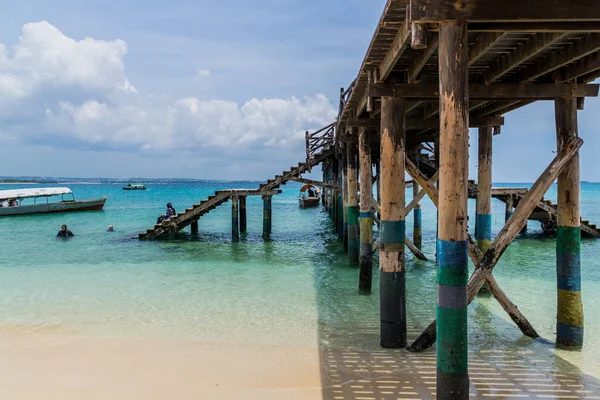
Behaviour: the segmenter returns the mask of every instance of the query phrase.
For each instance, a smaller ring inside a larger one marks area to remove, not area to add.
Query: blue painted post
[[[406,305],[405,274],[405,125],[406,99],[398,97],[382,97],[381,102],[381,193],[380,254],[380,346],[386,348],[402,348],[406,346],[407,336]]]
[[[558,183],[557,246],[556,250],[557,274],[557,329],[556,338],[557,346],[572,349],[579,349],[583,347],[584,331],[584,317],[581,292],[580,239],[581,235],[580,226],[580,176],[579,155],[576,155],[558,177]],[[577,104],[576,99],[561,99],[555,99],[555,113],[557,132],[557,148],[560,153],[564,144],[567,140],[578,136],[577,111]]]
[[[441,130],[440,135],[440,150],[439,214],[437,251],[439,262],[437,276],[437,328],[436,332],[437,378],[436,399],[441,400],[465,400],[469,399],[467,312],[468,247],[467,236],[468,166],[469,141],[468,118],[469,113],[468,82],[468,48],[467,25],[466,21],[451,21],[440,24],[439,43],[440,107]]]

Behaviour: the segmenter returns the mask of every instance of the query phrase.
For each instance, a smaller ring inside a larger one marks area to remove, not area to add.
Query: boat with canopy
[[[52,188],[32,188],[22,189],[0,190],[0,216],[11,216],[31,214],[57,213],[61,212],[82,211],[102,210],[106,201],[106,197],[88,200],[76,200],[71,190],[66,187],[54,187]]]
[[[146,189],[145,185],[141,184],[128,184],[128,185],[123,187],[122,189],[125,190],[146,190]]]
[[[314,187],[312,184],[307,184],[301,187],[299,196],[298,196],[300,208],[305,208],[314,207],[318,206],[320,198],[319,195],[319,190]]]

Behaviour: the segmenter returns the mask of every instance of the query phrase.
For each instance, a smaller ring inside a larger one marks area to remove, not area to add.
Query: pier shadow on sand
[[[319,233],[326,244],[321,260],[315,260],[314,282],[319,314],[318,335],[323,400],[345,400],[396,399],[411,400],[435,398],[436,375],[436,361],[435,346],[421,353],[412,353],[402,349],[393,350],[383,349],[379,346],[379,293],[378,267],[375,256],[373,271],[373,293],[367,296],[358,294],[358,267],[348,265],[341,245],[330,231],[331,225],[324,224],[323,231]],[[582,372],[574,365],[554,353],[552,343],[533,340],[522,335],[516,326],[492,312],[481,302],[476,299],[469,307],[469,355],[470,399],[600,399],[600,380]],[[435,315],[435,263],[415,260],[411,255],[407,255],[407,306],[409,343],[416,338]]]

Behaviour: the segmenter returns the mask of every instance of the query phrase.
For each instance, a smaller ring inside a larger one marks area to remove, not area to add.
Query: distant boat
[[[0,191],[0,216],[11,216],[31,214],[38,214],[80,211],[102,210],[106,200],[106,196],[98,199],[76,201],[70,188],[62,187],[55,188],[37,188],[6,190]],[[33,198],[33,204],[23,204],[23,200]],[[49,198],[60,196],[60,201],[51,202]],[[64,200],[65,195],[70,195],[71,199]]]
[[[305,208],[314,207],[318,206],[320,198],[318,192],[313,185],[308,184],[303,186],[300,190],[300,195],[298,196],[300,208]]]
[[[129,184],[121,189],[126,190],[146,190],[146,189],[145,185],[141,184]]]

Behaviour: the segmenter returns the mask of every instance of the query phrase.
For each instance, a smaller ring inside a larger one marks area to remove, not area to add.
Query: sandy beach
[[[148,339],[106,339],[59,333],[45,333],[0,332],[0,390],[2,398],[26,400],[31,399],[163,399],[167,398],[186,399],[322,399],[318,349],[311,348],[233,344],[219,344],[159,341]]]

